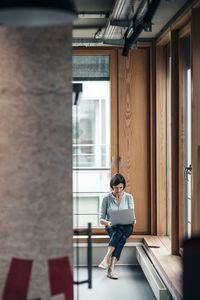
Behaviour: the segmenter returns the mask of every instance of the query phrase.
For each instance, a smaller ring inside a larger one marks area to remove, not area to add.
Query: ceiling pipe
[[[129,51],[132,46],[132,45],[136,43],[139,36],[143,29],[145,29],[146,25],[147,24],[151,24],[152,19],[161,1],[162,0],[152,0],[152,1],[149,5],[148,9],[144,17],[138,23],[134,29],[133,27],[133,33],[129,36],[127,38],[128,33],[126,31],[125,36],[125,42],[122,55],[124,56],[128,56]],[[134,27],[134,24],[133,25]]]
[[[0,0],[0,24],[10,25],[11,26],[47,26],[68,24],[72,23],[72,22],[75,17],[75,9],[72,0],[26,0]]]

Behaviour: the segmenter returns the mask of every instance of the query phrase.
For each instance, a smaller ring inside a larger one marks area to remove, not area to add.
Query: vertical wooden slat
[[[156,192],[157,214],[157,235],[166,235],[166,69],[165,54],[164,47],[157,47],[156,50]]]
[[[178,178],[179,170],[178,160],[179,154],[179,133],[178,129],[179,121],[179,108],[178,79],[178,31],[172,31],[171,34],[171,45],[170,43],[171,49],[171,175],[172,193],[171,197],[172,201],[172,214],[171,218],[172,222],[171,233],[171,246],[172,254],[179,254],[179,216],[178,211],[179,213],[178,190],[179,182]]]
[[[192,70],[192,82],[193,86],[192,105],[192,165],[193,169],[192,174],[192,184],[193,188],[192,201],[192,234],[194,235],[200,233],[200,184],[199,180],[200,176],[200,159],[199,155],[200,139],[200,85],[199,77],[200,79],[200,36],[199,32],[200,24],[200,8],[196,8],[192,10],[191,35],[191,44],[192,62],[191,66]]]
[[[119,95],[119,155],[123,156],[123,166],[121,166],[121,162],[119,162],[119,170],[125,177],[127,181],[127,192],[132,193],[135,200],[137,224],[135,227],[135,232],[147,234],[150,233],[151,203],[149,187],[150,179],[149,159],[150,161],[149,140],[149,134],[150,130],[149,123],[149,49],[146,48],[139,49],[130,51],[128,57],[123,57],[119,49],[119,53],[118,63],[119,67],[118,73]]]
[[[114,50],[110,53],[110,73],[111,93],[111,176],[118,172],[118,155],[119,157],[118,148],[118,99],[117,78],[117,52],[118,51]],[[112,156],[114,158],[113,167],[112,164]]]
[[[156,74],[155,70],[156,66],[155,57],[155,44],[153,43],[150,48],[150,154],[150,162],[151,170],[150,168],[151,177],[150,175],[151,195],[151,234],[155,235],[156,233],[156,224],[157,226],[156,217],[156,121],[155,123],[156,117],[156,81],[155,74]]]

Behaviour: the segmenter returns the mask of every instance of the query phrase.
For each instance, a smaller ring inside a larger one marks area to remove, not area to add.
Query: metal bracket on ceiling
[[[124,40],[120,39],[104,39],[103,42],[105,44],[110,45],[123,46],[124,44]]]
[[[133,44],[137,42],[138,38],[142,31],[146,29],[148,31],[152,30],[151,29],[151,21],[161,1],[162,0],[152,0],[150,3],[150,0],[145,0],[147,1],[140,1],[144,4],[143,5],[142,7],[141,4],[133,16],[132,21],[131,19],[130,24],[126,31],[124,35],[124,39],[125,41],[122,55],[124,56],[128,56],[129,50]]]
[[[122,46],[124,45],[124,40],[122,39],[105,39],[104,41],[103,39],[103,44],[111,45]],[[137,49],[137,42],[135,43],[133,43],[130,48],[133,49]]]
[[[110,21],[110,25],[112,26],[127,27],[128,27],[129,23],[129,20],[125,19],[125,20],[114,19]]]

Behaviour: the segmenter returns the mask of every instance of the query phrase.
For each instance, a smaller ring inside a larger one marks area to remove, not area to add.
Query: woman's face
[[[119,196],[123,194],[124,187],[122,183],[119,184],[115,186],[113,186],[113,189],[114,195]]]

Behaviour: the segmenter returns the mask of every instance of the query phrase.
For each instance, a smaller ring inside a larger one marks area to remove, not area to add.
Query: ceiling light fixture
[[[96,12],[89,13],[85,12],[87,13],[82,12],[84,13],[78,13],[77,16],[78,18],[85,19],[103,19],[107,18],[107,14],[105,13],[94,13]]]
[[[0,0],[0,23],[2,24],[14,26],[48,26],[70,24],[75,17],[75,9],[72,1],[70,0],[25,0]]]

